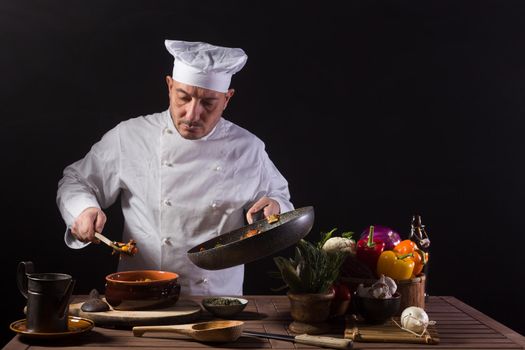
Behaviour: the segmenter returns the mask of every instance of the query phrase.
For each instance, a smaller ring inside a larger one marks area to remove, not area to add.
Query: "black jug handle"
[[[17,273],[17,285],[19,289],[23,296],[27,299],[28,297],[28,280],[27,275],[33,273],[34,271],[33,263],[29,261],[24,261],[26,262],[21,262],[18,264]]]
[[[65,292],[60,303],[60,307],[59,312],[58,314],[61,319],[68,316],[68,308],[70,300],[76,281],[76,280],[71,279]]]

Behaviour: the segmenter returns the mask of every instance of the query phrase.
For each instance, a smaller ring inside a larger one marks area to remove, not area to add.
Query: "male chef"
[[[57,203],[67,227],[65,242],[70,248],[79,249],[96,240],[94,233],[103,231],[106,218],[103,209],[113,204],[120,195],[124,218],[123,241],[135,240],[140,252],[134,256],[120,259],[119,270],[150,269],[173,271],[180,275],[181,293],[188,295],[243,295],[244,265],[221,270],[211,271],[198,268],[186,257],[189,249],[212,238],[243,226],[245,217],[251,223],[253,213],[262,212],[265,217],[292,210],[288,184],[269,158],[263,142],[253,134],[224,118],[223,114],[235,92],[230,86],[232,75],[240,71],[247,61],[247,56],[242,49],[216,46],[207,43],[166,40],[165,46],[174,59],[172,76],[166,76],[170,107],[166,111],[123,121],[104,135],[82,159],[66,167],[58,186]]]

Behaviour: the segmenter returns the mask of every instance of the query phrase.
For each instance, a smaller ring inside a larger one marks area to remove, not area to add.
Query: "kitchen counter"
[[[420,349],[424,348],[435,349],[525,349],[525,337],[453,297],[447,296],[435,296],[429,298],[426,308],[431,320],[436,320],[441,343],[437,345],[406,344],[400,343],[368,343],[354,342],[354,349]],[[243,336],[233,343],[219,344],[206,344],[197,342],[184,336],[166,333],[147,333],[142,337],[133,337],[131,330],[124,330],[96,327],[87,333],[68,338],[48,340],[25,339],[16,334],[3,349],[43,349],[47,348],[60,349],[64,348],[87,349],[109,349],[113,350],[126,349],[198,349],[210,348],[237,349],[241,348],[248,349],[263,348],[282,349],[305,348],[313,349],[315,347],[278,340],[272,340]],[[244,296],[250,301],[245,310],[234,319],[245,320],[245,330],[273,333],[288,334],[287,326],[291,321],[289,309],[289,302],[286,296]],[[344,333],[344,319],[331,321],[332,328],[331,333],[326,335],[342,338]],[[212,320],[213,316],[204,310],[198,322]],[[192,297],[191,299],[200,303],[201,297]]]

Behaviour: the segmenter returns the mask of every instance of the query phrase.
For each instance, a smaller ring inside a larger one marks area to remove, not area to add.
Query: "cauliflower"
[[[327,252],[343,252],[348,254],[355,255],[356,251],[356,242],[352,239],[341,237],[332,237],[327,240],[322,247],[323,250]]]

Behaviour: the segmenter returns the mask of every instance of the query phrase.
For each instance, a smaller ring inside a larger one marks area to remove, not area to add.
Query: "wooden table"
[[[453,297],[429,297],[426,309],[431,319],[437,321],[437,327],[440,337],[440,345],[428,345],[389,343],[354,343],[354,349],[416,349],[525,349],[525,337],[483,314]],[[3,349],[41,349],[50,348],[57,349],[68,348],[124,350],[149,349],[202,349],[207,348],[240,349],[268,348],[281,349],[306,348],[313,349],[313,347],[284,341],[245,337],[240,338],[234,343],[209,345],[197,342],[179,335],[152,333],[141,338],[134,337],[130,330],[121,330],[96,327],[92,330],[76,338],[48,341],[25,340],[17,334]],[[289,302],[286,296],[246,296],[250,303],[238,318],[246,321],[246,329],[248,330],[287,334],[287,325],[291,322],[289,310]],[[335,320],[331,336],[342,337],[344,330],[344,320]],[[204,311],[199,321],[211,320],[212,316]],[[200,302],[201,298],[194,296],[193,300]]]

